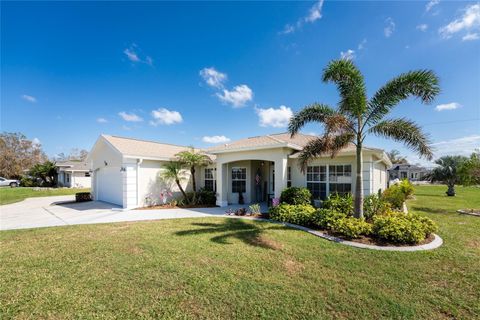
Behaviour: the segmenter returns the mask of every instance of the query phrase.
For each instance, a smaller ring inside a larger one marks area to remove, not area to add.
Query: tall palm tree
[[[184,198],[187,203],[189,200],[181,184],[181,182],[185,180],[184,174],[182,172],[182,168],[181,164],[177,162],[172,161],[167,163],[164,167],[165,170],[161,172],[161,178],[168,181],[175,181]]]
[[[363,75],[351,60],[343,59],[331,61],[323,72],[323,81],[336,83],[341,99],[336,109],[324,104],[315,103],[307,106],[302,110],[294,115],[289,124],[289,132],[293,136],[308,122],[318,122],[324,126],[324,134],[308,143],[300,154],[299,165],[304,173],[309,160],[323,154],[328,154],[333,158],[343,148],[352,142],[356,147],[356,177],[355,200],[355,216],[363,219],[363,187],[362,183],[363,161],[362,147],[368,133],[402,142],[408,147],[427,159],[432,159],[432,151],[430,147],[428,138],[417,124],[405,118],[384,119],[388,114],[399,102],[412,96],[417,97],[424,103],[431,103],[440,91],[438,78],[433,71],[427,70],[412,71],[402,74],[388,82],[374,94],[372,98],[368,99]]]
[[[455,196],[455,184],[461,183],[461,178],[459,172],[462,166],[462,165],[469,159],[463,156],[444,156],[434,161],[438,166],[433,169],[426,177],[433,182],[438,181],[447,184],[447,188],[446,194],[449,196]]]
[[[212,160],[206,155],[202,153],[197,151],[192,147],[190,149],[177,153],[176,157],[181,164],[189,168],[192,178],[192,185],[194,194],[194,198],[196,198],[196,191],[197,193],[196,184],[196,179],[195,177],[196,167],[203,167],[208,165],[212,163]]]

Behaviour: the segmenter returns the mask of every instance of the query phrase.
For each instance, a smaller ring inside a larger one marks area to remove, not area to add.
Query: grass
[[[17,202],[22,201],[27,198],[36,197],[54,196],[67,195],[72,195],[78,192],[86,192],[90,190],[90,189],[61,188],[55,189],[46,189],[34,190],[34,188],[21,187],[17,188],[2,187],[0,190],[0,205],[3,205]]]
[[[181,219],[144,222],[74,226],[0,232],[0,312],[2,319],[22,318],[168,318],[250,319],[255,318],[286,319],[474,319],[480,316],[480,218],[456,214],[455,210],[462,207],[480,207],[480,189],[458,187],[458,197],[447,198],[441,185],[416,187],[417,197],[408,204],[410,208],[434,219],[440,226],[439,233],[446,243],[437,250],[423,252],[381,252],[352,248],[318,238],[303,232],[268,223],[224,218]]]

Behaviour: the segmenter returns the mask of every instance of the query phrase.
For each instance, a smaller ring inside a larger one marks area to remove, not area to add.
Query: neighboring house
[[[425,176],[428,174],[428,170],[426,168],[415,165],[405,164],[396,164],[389,168],[388,171],[390,180],[398,179],[402,180],[403,179],[407,179],[411,181],[419,181],[424,180]]]
[[[71,160],[69,161],[59,161],[55,163],[57,170],[57,176],[56,180],[59,187],[80,188],[91,188],[91,178],[90,169],[86,161],[77,161]]]
[[[196,170],[197,186],[217,191],[217,205],[222,206],[238,203],[238,195],[241,191],[246,203],[262,202],[274,197],[279,197],[282,190],[289,186],[307,187],[312,193],[314,199],[324,199],[332,192],[345,193],[352,192],[355,188],[355,172],[356,168],[355,147],[352,145],[344,149],[333,159],[328,156],[317,158],[311,162],[305,174],[301,173],[298,164],[299,151],[310,141],[317,137],[299,134],[292,138],[286,133],[248,138],[203,150],[213,161],[212,165]],[[180,195],[175,183],[164,181],[161,177],[162,168],[166,162],[173,160],[178,152],[188,149],[188,147],[105,135],[101,135],[96,142],[87,159],[93,172],[92,193],[95,199],[112,203],[127,208],[144,206],[147,198],[158,200],[160,192],[168,189],[176,196]],[[387,185],[387,169],[392,164],[383,150],[365,147],[363,151],[364,164],[363,181],[364,194],[367,195],[385,189]],[[189,170],[183,170],[183,184],[187,192],[192,190]]]

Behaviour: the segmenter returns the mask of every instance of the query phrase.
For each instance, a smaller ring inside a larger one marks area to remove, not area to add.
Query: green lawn
[[[31,197],[59,196],[62,195],[72,195],[78,192],[86,192],[91,189],[75,189],[65,188],[42,190],[34,190],[34,188],[30,188],[22,187],[16,188],[2,187],[0,190],[0,205],[18,202]]]
[[[19,318],[100,318],[104,319],[171,318],[251,319],[256,318],[285,319],[474,319],[480,317],[480,218],[455,214],[455,209],[463,207],[480,207],[480,189],[458,187],[458,197],[450,198],[444,196],[445,186],[417,187],[417,199],[410,201],[409,207],[438,221],[440,233],[445,242],[441,248],[425,252],[381,252],[353,248],[321,239],[303,232],[268,223],[222,218],[183,219],[146,222],[74,226],[0,232],[0,314],[2,319]]]

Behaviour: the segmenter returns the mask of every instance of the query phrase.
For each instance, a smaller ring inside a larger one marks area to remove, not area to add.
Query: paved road
[[[225,208],[174,209],[148,210],[130,210],[124,211],[117,207],[112,208],[112,204],[96,201],[80,203],[60,204],[58,202],[74,201],[74,196],[55,196],[53,197],[47,197],[29,198],[21,202],[0,206],[0,230],[4,230],[58,226],[81,224],[86,224],[148,220],[201,217],[224,215]]]

